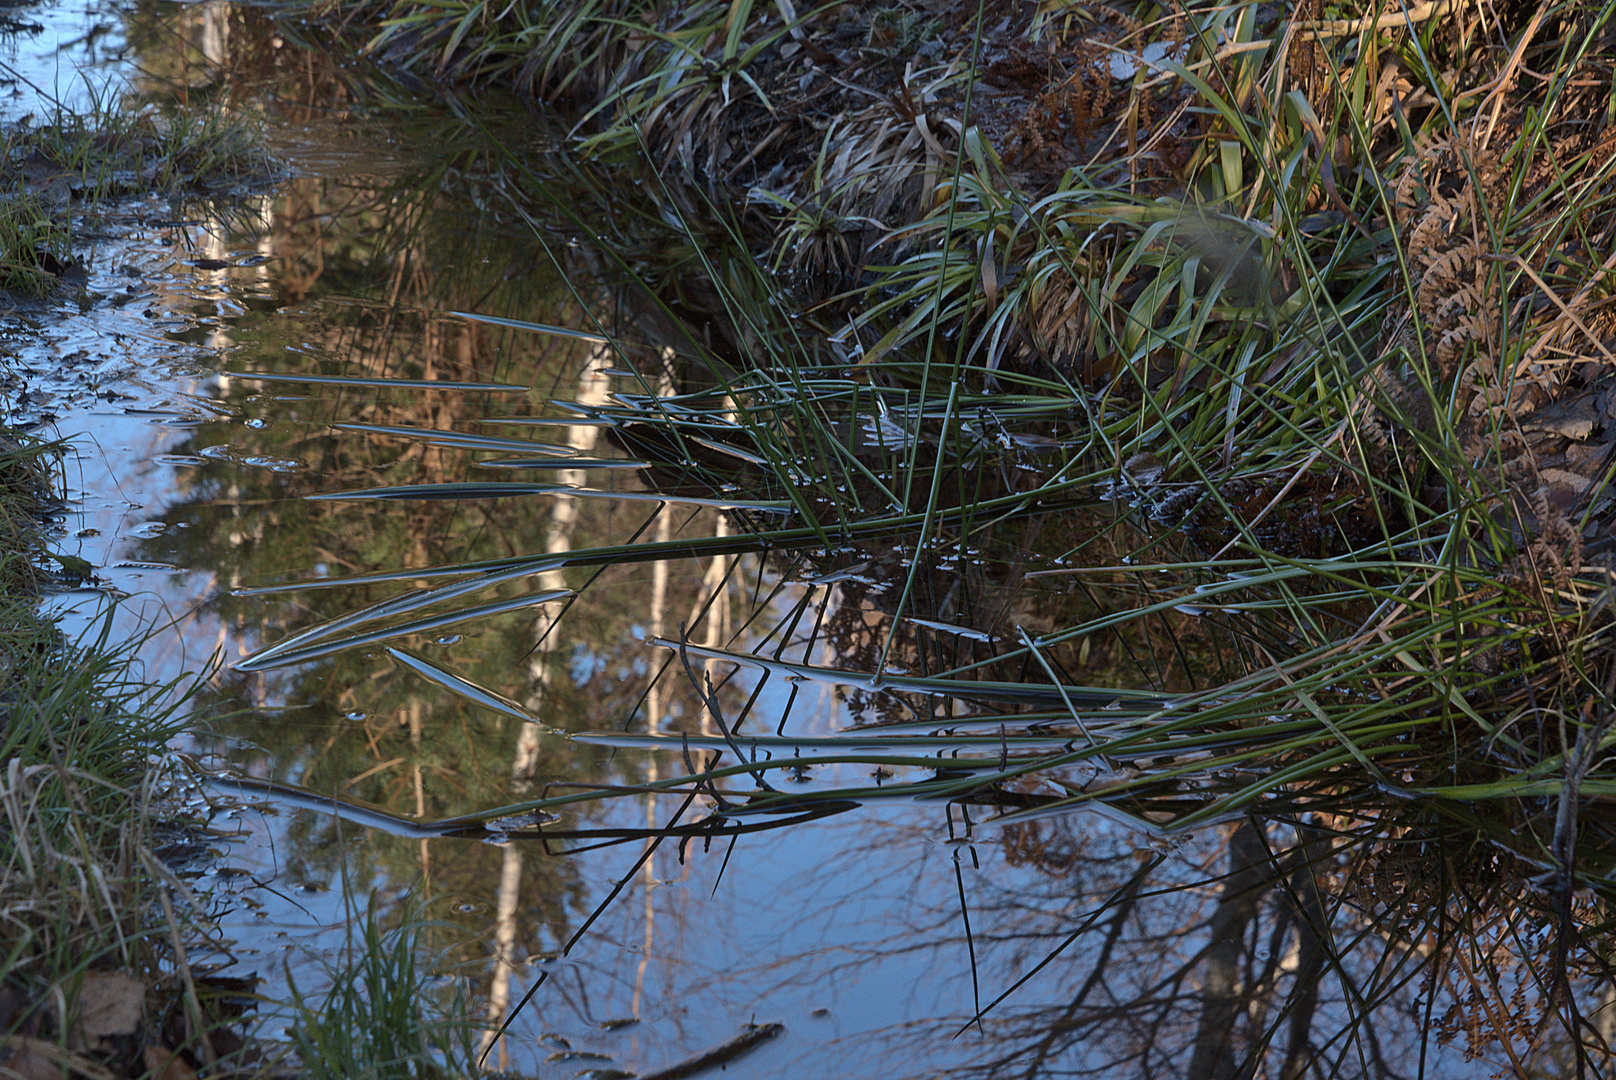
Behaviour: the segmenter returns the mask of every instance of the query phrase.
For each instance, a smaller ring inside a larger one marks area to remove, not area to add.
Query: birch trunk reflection
[[[488,1025],[479,1048],[480,1057],[487,1056],[510,1003],[510,985],[517,963],[515,952],[522,860],[521,845],[507,843],[503,848],[500,881],[497,897],[494,964],[487,1004]],[[556,612],[549,606],[539,606],[535,620],[535,646],[529,660],[529,693],[525,705],[534,715],[544,716],[553,672],[552,661],[559,639],[555,633]],[[525,724],[518,735],[512,768],[512,789],[520,793],[529,789],[540,759],[539,729]],[[593,353],[579,376],[577,400],[585,406],[604,404],[607,393],[607,380],[600,370],[610,364],[614,354],[608,346],[599,346]],[[545,551],[553,555],[570,550],[578,513],[577,499],[554,498]],[[594,450],[599,429],[589,423],[570,426],[567,441],[582,456]],[[565,588],[564,573],[553,569],[539,576],[543,590]],[[560,470],[556,479],[561,484],[584,484],[583,470]],[[508,1049],[502,1036],[498,1041],[498,1062],[500,1070],[509,1067]]]

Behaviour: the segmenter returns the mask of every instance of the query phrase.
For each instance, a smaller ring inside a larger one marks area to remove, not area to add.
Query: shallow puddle
[[[222,950],[280,997],[288,974],[309,991],[343,958],[350,914],[374,902],[392,918],[425,917],[439,973],[511,1021],[489,1060],[531,1076],[580,1076],[609,1067],[650,1074],[752,1032],[770,1036],[725,1064],[725,1076],[1232,1075],[1236,1052],[1264,1044],[1274,1072],[1315,1055],[1356,1075],[1489,1076],[1497,1063],[1467,1059],[1466,1035],[1483,1009],[1463,988],[1424,985],[1418,944],[1380,934],[1367,912],[1397,877],[1343,883],[1323,867],[1317,824],[1234,820],[1168,840],[1146,819],[1085,809],[998,826],[945,786],[963,775],[1074,742],[1072,731],[984,720],[1000,746],[907,744],[910,762],[873,766],[830,738],[891,719],[950,740],[969,730],[970,709],[948,724],[875,681],[837,687],[780,664],[844,668],[881,651],[899,578],[876,557],[811,567],[723,541],[740,517],[774,513],[757,491],[648,493],[631,425],[599,422],[600,410],[646,399],[659,374],[586,338],[628,319],[584,271],[561,234],[530,227],[508,146],[439,104],[392,109],[321,57],[300,53],[260,12],[212,3],[107,14],[59,8],[39,20],[134,19],[133,42],[190,42],[181,52],[135,51],[145,71],[213,71],[196,54],[257,89],[294,176],[266,192],[195,206],[155,200],[120,203],[82,248],[90,273],[81,302],[6,321],[4,343],[28,393],[7,396],[8,420],[72,438],[61,552],[88,561],[95,577],[59,601],[81,628],[116,598],[116,626],[160,682],[222,662],[194,705],[206,729],[187,750],[257,781],[222,818],[250,833],[197,878],[226,899]],[[884,675],[961,666],[1065,595],[1003,594],[992,576],[948,565],[935,580],[964,583],[971,602],[918,603]],[[798,757],[762,779],[776,793],[863,793],[765,815],[719,804],[710,789],[647,790],[734,755]],[[465,838],[423,838],[373,815],[434,821],[604,787],[615,792]],[[698,557],[523,567],[522,560],[633,543],[707,543]],[[474,574],[486,575],[466,595],[315,637],[310,628]],[[1005,785],[1027,805],[1136,774],[1091,766]],[[558,325],[582,335],[539,334],[459,317],[456,311]],[[522,154],[540,160],[550,120],[521,120]],[[271,785],[355,802],[345,819]],[[1487,977],[1526,994],[1525,969],[1502,960]],[[715,649],[764,655],[775,668],[713,660]],[[869,417],[870,439],[906,437],[903,423]],[[936,782],[889,800],[881,787]],[[685,638],[686,655],[650,643]]]

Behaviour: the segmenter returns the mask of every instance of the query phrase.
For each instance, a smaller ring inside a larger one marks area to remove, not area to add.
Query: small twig
[[[715,752],[699,772],[690,755],[688,733],[681,733],[682,755],[688,771],[691,776],[697,791],[703,792],[713,799],[720,813],[727,810],[729,805],[713,783],[710,770],[721,760],[721,752]]]
[[[211,1043],[188,955],[169,894],[168,875],[162,872],[156,864],[156,860],[147,858],[147,870],[153,873],[158,883],[157,893],[169,929],[173,947],[175,968],[184,987],[184,998],[187,1017],[192,1035],[200,1049],[205,1065],[211,1068],[218,1062],[218,1056]]]
[[[749,759],[743,754],[723,716],[710,678],[698,678],[688,654],[686,627],[681,625],[679,640],[679,657],[698,697],[713,719],[738,762],[747,763]],[[755,780],[764,791],[776,791],[768,783],[763,774],[758,773]],[[702,685],[705,680],[706,692]]]
[[[1348,421],[1342,421],[1330,437],[1314,449],[1273,497],[1244,528],[1237,529],[1234,536],[1208,562],[1215,563],[1219,561],[1274,510],[1291,490],[1330,446],[1341,438],[1347,429]]]
[[[1311,21],[1298,23],[1299,36],[1304,40],[1348,37],[1407,27],[1445,14],[1453,5],[1452,0],[1429,0],[1396,13],[1352,19]]]

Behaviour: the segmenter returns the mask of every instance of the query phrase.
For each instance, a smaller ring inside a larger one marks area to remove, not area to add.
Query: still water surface
[[[478,325],[450,313],[464,310],[592,330],[621,321],[615,298],[580,271],[564,237],[535,231],[503,177],[513,141],[537,159],[553,122],[509,104],[483,114],[376,90],[326,56],[303,53],[259,12],[212,1],[198,5],[36,9],[50,28],[110,25],[133,87],[227,86],[264,111],[293,175],[271,189],[198,204],[129,201],[85,244],[90,301],[6,324],[7,348],[33,387],[9,417],[74,439],[62,549],[96,567],[96,586],[60,598],[69,626],[85,627],[109,603],[154,680],[209,670],[193,750],[215,765],[429,820],[480,811],[578,785],[642,785],[686,770],[682,754],[577,741],[549,732],[703,731],[695,682],[649,637],[675,636],[829,666],[889,628],[878,580],[824,581],[784,560],[734,555],[557,571],[487,589],[512,610],[261,671],[242,661],[304,629],[428,583],[366,575],[654,539],[712,536],[734,523],[713,507],[648,500],[629,453],[579,412],[644,389],[624,371],[642,361],[579,340]],[[645,794],[584,804],[556,824],[596,832],[603,842],[417,840],[264,800],[231,815],[251,834],[203,877],[232,902],[221,927],[231,956],[280,994],[289,975],[307,991],[340,956],[350,905],[430,917],[441,970],[502,1016],[544,976],[490,1059],[530,1076],[569,1077],[608,1067],[651,1073],[768,1022],[785,1031],[729,1066],[724,1076],[1225,1076],[1266,1031],[1272,1076],[1295,1054],[1337,1063],[1343,1075],[1490,1076],[1498,1062],[1467,1059],[1464,1010],[1417,975],[1419,944],[1379,939],[1343,904],[1325,916],[1306,874],[1250,876],[1269,857],[1318,839],[1289,823],[1216,829],[1170,841],[1092,812],[985,827],[948,802],[878,801],[807,825],[653,848],[633,834],[673,819],[683,797]],[[871,719],[839,692],[696,662],[762,733],[827,736]],[[327,498],[391,485],[556,480],[600,493],[447,500]],[[538,713],[542,728],[445,689],[408,660],[453,673]],[[100,63],[103,56],[49,45],[44,33],[15,42],[18,70],[38,84],[53,55]],[[809,790],[884,782],[867,767],[821,762],[788,781]],[[1242,983],[1238,1011],[1206,990],[1221,978]],[[517,466],[528,457],[567,447],[566,468]],[[583,590],[571,604],[518,602],[558,587]],[[979,1024],[974,1012],[1026,980]]]

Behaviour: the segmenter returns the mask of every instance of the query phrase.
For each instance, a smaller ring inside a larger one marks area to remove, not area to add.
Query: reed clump
[[[1516,909],[1555,934],[1554,971],[1523,958],[1554,1004],[1567,969],[1597,970],[1613,845],[1600,807],[1616,790],[1607,755],[1616,713],[1616,359],[1610,310],[1615,4],[1568,2],[1494,15],[1462,1],[1324,19],[1320,4],[1101,8],[1048,3],[990,20],[978,5],[934,5],[919,23],[894,12],[744,3],[422,4],[320,6],[347,26],[371,25],[373,54],[417,73],[502,83],[573,110],[564,165],[510,161],[512,182],[544,208],[529,219],[584,240],[593,273],[624,300],[599,326],[636,368],[638,389],[581,416],[618,433],[666,501],[721,506],[743,535],[624,545],[450,570],[502,575],[743,550],[771,553],[778,574],[864,602],[835,608],[821,596],[813,640],[833,642],[834,665],[789,662],[766,650],[664,637],[710,715],[724,710],[697,662],[840,686],[889,737],[948,738],[947,752],[846,743],[842,758],[877,768],[874,784],[799,792],[767,783],[790,765],[736,747],[734,731],[777,726],[745,708],[716,736],[682,742],[688,773],[658,785],[713,800],[712,835],[733,826],[735,807],[826,811],[898,793],[1002,810],[1006,821],[1095,806],[1154,833],[1263,816],[1336,820],[1343,853],[1324,883],[1340,897],[1394,897],[1401,913],[1441,909],[1407,884],[1393,851],[1411,805],[1461,823],[1495,854],[1497,892],[1542,890]],[[363,614],[302,635],[325,650],[376,640],[383,617]],[[587,172],[598,198],[557,184],[543,170]],[[315,654],[273,646],[248,663],[269,666]],[[395,617],[467,594],[426,589]],[[732,751],[734,762],[698,769],[690,749]],[[614,794],[593,791],[523,804],[539,810]]]
[[[615,336],[626,355],[674,357],[673,382],[590,415],[635,445],[666,444],[644,480],[665,495],[722,503],[763,549],[804,551],[818,576],[882,567],[892,620],[985,621],[946,648],[891,628],[874,644],[849,631],[845,655],[882,672],[907,643],[931,656],[914,694],[998,711],[1010,684],[1047,684],[1032,711],[1084,733],[1086,748],[1036,767],[1154,762],[1177,743],[1198,748],[1195,768],[1149,769],[1123,791],[1206,785],[1204,804],[1175,803],[1170,822],[1185,828],[1287,793],[1329,794],[1347,779],[1410,795],[1509,802],[1516,824],[1544,821],[1606,782],[1590,759],[1609,725],[1616,393],[1602,252],[1612,235],[1611,4],[1565,3],[1505,16],[1482,35],[1457,3],[1326,20],[1318,7],[1177,6],[1138,12],[1051,4],[993,20],[966,3],[913,12],[750,3],[414,4],[316,6],[344,27],[370,26],[369,52],[416,74],[506,85],[572,110],[563,155],[602,193],[637,189],[655,238],[610,199],[572,187],[535,216],[588,241],[591,277],[624,290]],[[1141,673],[1149,693],[1126,723],[1090,716],[1072,692],[1100,639],[1133,656],[1174,650]],[[1014,596],[990,615],[963,616],[963,587],[1057,601],[1070,617],[1037,622]],[[518,161],[508,172],[542,208],[550,165]],[[1257,760],[1260,776],[1228,787],[1225,771]]]

